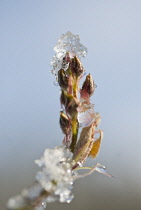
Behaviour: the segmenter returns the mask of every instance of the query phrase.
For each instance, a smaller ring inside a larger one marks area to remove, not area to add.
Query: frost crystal
[[[83,45],[80,43],[80,39],[78,35],[74,35],[70,32],[65,33],[67,34],[62,34],[62,35],[58,41],[58,42],[54,48],[55,55],[53,57],[51,63],[51,65],[53,68],[51,72],[57,77],[57,74],[58,70],[62,68],[63,62],[63,57],[65,56],[66,52],[70,52],[70,55],[73,57],[75,55],[80,58],[83,57],[85,57],[87,53],[87,48]],[[63,68],[67,68],[69,66],[65,65],[67,66],[63,66]]]
[[[91,125],[95,120],[95,113],[93,108],[93,104],[89,103],[88,104],[85,100],[81,99],[80,101],[80,105],[78,109],[78,122],[79,122],[81,127],[87,127]]]
[[[37,172],[36,178],[44,189],[51,195],[47,198],[46,202],[51,202],[57,200],[61,202],[65,202],[70,203],[73,198],[73,196],[71,192],[72,186],[74,179],[74,172],[72,172],[72,154],[66,149],[62,146],[59,147],[54,148],[56,149],[46,149],[43,156],[40,160],[38,160],[34,161],[38,164],[38,166],[43,168],[42,171]]]

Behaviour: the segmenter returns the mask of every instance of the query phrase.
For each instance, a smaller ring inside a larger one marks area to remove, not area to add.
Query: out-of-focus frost
[[[46,149],[43,156],[40,160],[36,160],[35,162],[37,163],[39,167],[42,167],[42,170],[37,173],[36,178],[41,185],[50,195],[47,201],[50,202],[55,200],[59,200],[61,202],[65,202],[69,203],[73,198],[72,192],[71,192],[74,179],[74,173],[72,170],[72,153],[68,150],[66,149],[62,146],[58,147],[54,148],[56,149]]]

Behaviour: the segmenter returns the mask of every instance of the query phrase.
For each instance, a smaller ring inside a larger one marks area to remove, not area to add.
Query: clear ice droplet
[[[105,166],[104,166],[99,163],[97,163],[97,166],[95,168],[96,171],[110,177],[114,177],[112,175],[108,174],[106,169]]]

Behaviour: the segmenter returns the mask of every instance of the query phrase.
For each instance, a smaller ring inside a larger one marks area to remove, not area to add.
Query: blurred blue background
[[[8,198],[18,193],[25,187],[30,185],[34,181],[34,177],[38,169],[34,162],[34,160],[39,158],[46,147],[53,147],[61,144],[63,136],[58,124],[60,106],[59,101],[59,87],[55,87],[53,83],[55,79],[50,73],[50,62],[53,55],[53,48],[62,33],[69,31],[80,36],[82,42],[88,49],[88,56],[82,61],[87,72],[93,75],[97,88],[91,102],[95,104],[95,110],[101,114],[102,120],[100,127],[104,132],[104,137],[100,153],[96,160],[89,160],[87,165],[93,165],[98,161],[107,167],[109,173],[115,176],[115,179],[111,179],[95,172],[93,175],[76,181],[74,190],[75,194],[75,198],[70,205],[62,204],[50,204],[47,209],[62,209],[69,210],[73,209],[120,210],[141,210],[141,162],[141,93],[141,0],[120,0],[116,1],[112,0],[90,0],[84,1],[75,0],[67,1],[63,0],[55,1],[44,0],[40,1],[34,0],[14,1],[2,0],[0,2],[0,205],[0,209],[4,210]]]

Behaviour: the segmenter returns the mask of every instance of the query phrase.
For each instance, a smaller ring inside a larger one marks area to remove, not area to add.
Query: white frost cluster
[[[7,207],[9,210],[22,209],[24,209],[27,205],[27,201],[33,201],[37,199],[35,198],[38,198],[42,192],[43,190],[40,184],[38,183],[36,183],[31,186],[31,187],[23,189],[21,193],[22,194],[17,195],[13,197],[12,197],[8,200]]]
[[[74,35],[70,32],[65,33],[67,34],[62,34],[62,35],[58,41],[58,42],[54,48],[55,55],[53,57],[51,63],[52,68],[53,68],[51,72],[53,72],[51,73],[57,77],[57,72],[62,68],[63,58],[65,56],[66,52],[70,52],[73,55],[75,55],[80,58],[85,57],[87,54],[87,48],[83,45],[80,43],[80,39],[78,35]]]
[[[50,197],[49,195],[45,202],[55,202],[53,201],[58,200],[61,202],[65,202],[70,203],[73,198],[72,192],[71,192],[74,179],[74,174],[71,169],[72,167],[72,155],[69,150],[66,149],[62,146],[58,147],[54,148],[56,149],[46,149],[43,156],[40,160],[36,160],[35,162],[37,163],[39,167],[42,167],[42,170],[37,173],[36,178],[41,185],[46,191],[50,193]]]

